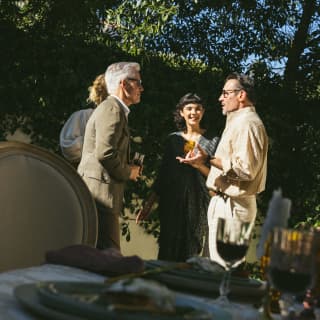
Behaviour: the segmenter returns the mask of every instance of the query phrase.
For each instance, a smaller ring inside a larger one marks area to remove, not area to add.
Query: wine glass
[[[139,166],[143,166],[143,163],[145,155],[143,154],[138,153],[140,152],[135,152],[134,156],[132,160],[132,163]]]
[[[142,174],[143,166],[143,164],[145,156],[144,154],[140,154],[139,152],[135,152],[134,156],[132,160],[132,164],[139,166],[140,166],[140,174]]]
[[[280,291],[282,300],[281,313],[283,319],[295,314],[294,305],[294,296],[301,294],[313,286],[315,279],[315,263],[316,243],[314,233],[311,231],[303,231],[281,228],[274,228],[271,243],[271,247],[270,262],[268,270],[268,279],[273,287]]]
[[[225,270],[223,278],[219,288],[220,295],[216,301],[217,303],[225,305],[230,305],[230,301],[228,300],[227,296],[230,291],[229,286],[231,273],[234,266],[244,258],[247,252],[249,245],[251,230],[249,222],[245,222],[241,220],[235,216],[231,217],[223,218],[222,217],[218,218],[217,224],[216,241],[217,251],[219,255],[225,262]]]
[[[272,232],[269,232],[268,238],[265,242],[264,247],[264,253],[260,260],[260,267],[262,280],[264,280],[266,284],[265,294],[262,300],[261,313],[260,320],[273,320],[272,312],[274,308],[277,314],[279,309],[279,304],[280,292],[274,288],[271,288],[270,283],[268,280],[268,270],[270,262],[271,247]]]

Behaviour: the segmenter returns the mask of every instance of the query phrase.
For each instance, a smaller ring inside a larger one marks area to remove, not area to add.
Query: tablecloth
[[[85,281],[96,282],[103,282],[106,277],[94,273],[72,267],[69,267],[60,265],[44,264],[44,265],[22,269],[18,269],[6,272],[0,273],[0,320],[40,320],[41,318],[33,315],[24,309],[14,296],[13,292],[15,287],[24,284],[33,283],[41,281],[76,281],[81,282]],[[237,320],[242,319],[248,320],[259,319],[260,317],[259,311],[251,305],[237,303],[238,310],[233,319]],[[192,296],[196,304],[197,300],[201,303],[205,302],[214,305],[214,299],[207,298],[183,293],[178,293],[187,296]],[[275,315],[274,320],[279,319],[279,316]]]
[[[40,318],[33,316],[22,307],[13,295],[13,291],[16,286],[23,284],[32,283],[40,281],[83,281],[102,282],[106,278],[100,275],[75,268],[59,265],[44,264],[46,265],[14,270],[6,272],[0,273],[0,320],[44,320]]]

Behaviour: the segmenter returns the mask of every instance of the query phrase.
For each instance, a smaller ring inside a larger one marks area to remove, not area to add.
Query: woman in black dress
[[[174,114],[174,120],[178,131],[169,134],[166,143],[159,173],[157,178],[153,186],[153,192],[151,193],[137,217],[137,222],[147,218],[155,201],[159,200],[159,208],[160,230],[158,259],[172,261],[185,261],[192,256],[199,255],[204,245],[204,241],[207,236],[207,210],[210,198],[208,191],[205,184],[206,179],[196,168],[179,162],[176,157],[183,157],[198,144],[204,149],[209,156],[213,156],[218,142],[218,137],[211,139],[207,137],[205,130],[201,127],[200,123],[205,111],[203,105],[201,98],[195,94],[188,93],[181,98],[176,107]]]

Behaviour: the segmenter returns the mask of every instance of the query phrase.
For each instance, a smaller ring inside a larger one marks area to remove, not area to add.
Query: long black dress
[[[166,144],[159,174],[154,186],[154,190],[159,197],[159,212],[160,226],[159,249],[158,259],[172,261],[183,261],[192,256],[199,254],[202,248],[204,238],[207,232],[207,210],[210,198],[205,184],[206,178],[196,169],[189,165],[180,163],[176,158],[178,156],[185,157],[184,148],[186,141],[179,131],[169,134]],[[202,135],[198,142],[203,149],[210,155],[214,154],[218,142],[218,138],[209,139]]]

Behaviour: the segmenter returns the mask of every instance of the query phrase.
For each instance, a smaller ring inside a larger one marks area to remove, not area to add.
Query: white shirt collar
[[[111,96],[117,99],[121,104],[125,113],[125,114],[128,119],[129,112],[130,114],[130,110],[129,107],[117,96],[112,94],[109,96]]]

